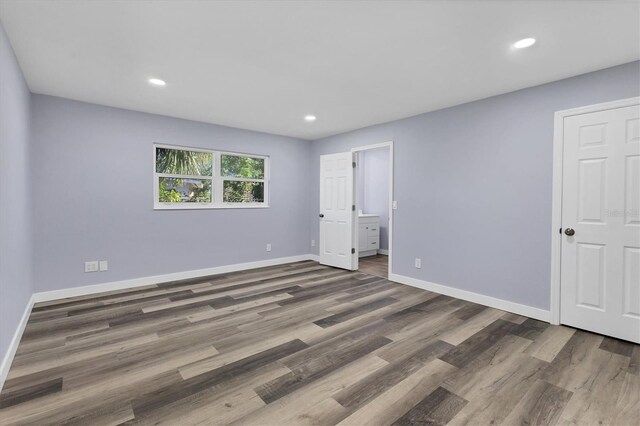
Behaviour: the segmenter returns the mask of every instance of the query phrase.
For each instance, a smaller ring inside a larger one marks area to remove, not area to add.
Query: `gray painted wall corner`
[[[4,358],[33,292],[32,267],[31,177],[29,160],[30,152],[30,122],[31,116],[30,93],[4,29],[0,24],[0,360]]]

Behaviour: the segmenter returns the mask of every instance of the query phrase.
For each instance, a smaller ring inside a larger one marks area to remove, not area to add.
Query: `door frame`
[[[388,272],[387,279],[392,273],[393,238],[394,211],[393,207],[394,203],[394,154],[393,141],[379,143],[351,148],[352,153],[356,153],[371,150],[385,148],[389,149],[389,175],[388,198],[388,216],[389,220],[388,227],[388,241],[389,245],[388,252]],[[357,165],[354,174],[354,203],[356,203],[356,209],[354,217],[357,219],[358,216],[357,193],[358,173],[357,173],[359,165]],[[359,227],[354,225],[354,247],[357,248]],[[356,257],[355,264],[357,270],[359,266],[358,250],[356,250]]]
[[[550,323],[556,325],[561,324],[561,271],[562,225],[562,206],[563,172],[564,126],[564,119],[568,117],[602,111],[632,106],[640,104],[640,97],[633,97],[624,99],[585,106],[555,112],[554,121],[553,156],[552,206],[551,249],[551,280],[550,303]]]

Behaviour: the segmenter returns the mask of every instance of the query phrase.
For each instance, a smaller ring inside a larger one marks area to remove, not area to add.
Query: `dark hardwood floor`
[[[546,323],[395,283],[363,273],[338,270],[309,261],[275,267],[37,304],[32,313],[0,398],[0,424],[158,424],[181,425],[201,424],[272,425],[335,424],[350,425],[423,424],[518,425],[523,424],[632,425],[640,418],[640,351],[637,345]]]

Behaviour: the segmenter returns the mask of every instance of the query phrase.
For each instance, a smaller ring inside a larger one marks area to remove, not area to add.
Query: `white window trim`
[[[269,208],[270,164],[270,157],[266,155],[199,148],[179,145],[173,145],[153,143],[153,178],[154,210],[185,210],[218,209],[254,209]],[[162,148],[193,151],[210,153],[213,155],[214,167],[212,176],[198,176],[160,173],[156,173],[156,148]],[[159,177],[174,177],[190,179],[207,180],[212,180],[212,203],[167,203],[159,202]],[[221,176],[221,155],[231,155],[264,159],[264,179],[256,179],[225,177]],[[264,203],[226,203],[222,201],[223,191],[223,183],[225,180],[236,181],[259,182],[264,182]]]

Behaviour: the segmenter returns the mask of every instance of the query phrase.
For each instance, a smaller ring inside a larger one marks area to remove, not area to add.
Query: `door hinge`
[[[356,162],[352,162],[352,167],[355,168],[356,168]]]
[[[351,251],[352,254],[355,254],[355,248],[352,248]]]
[[[352,211],[355,211],[355,207],[357,206],[353,205],[352,206]]]
[[[562,226],[559,230],[559,233],[562,234]]]

